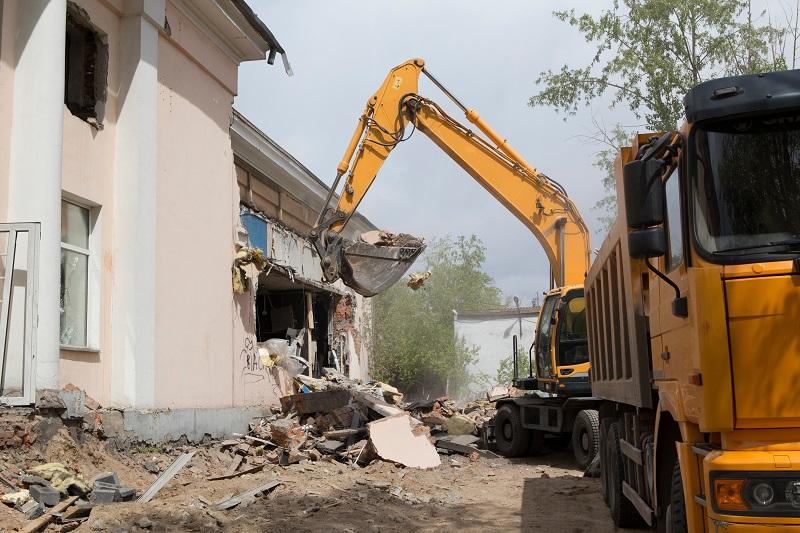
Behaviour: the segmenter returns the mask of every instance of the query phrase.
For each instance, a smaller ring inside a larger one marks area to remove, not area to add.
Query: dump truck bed
[[[652,407],[651,365],[645,301],[643,289],[646,285],[648,272],[643,269],[640,261],[631,261],[628,251],[627,229],[625,225],[624,202],[619,202],[618,217],[610,231],[588,273],[585,281],[592,389],[594,396],[639,407]],[[617,165],[623,164],[618,158]]]

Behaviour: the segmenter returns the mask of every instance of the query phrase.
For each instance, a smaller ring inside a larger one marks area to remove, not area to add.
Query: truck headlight
[[[786,501],[794,507],[800,507],[800,481],[796,480],[790,482],[786,485],[785,494]]]
[[[800,472],[765,472],[711,471],[710,476],[710,483],[713,493],[711,499],[714,511],[721,514],[759,516],[776,516],[797,517],[800,506]]]

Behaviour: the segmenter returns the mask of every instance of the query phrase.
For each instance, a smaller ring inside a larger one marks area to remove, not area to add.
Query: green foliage
[[[750,0],[615,0],[612,7],[596,17],[589,14],[576,14],[575,10],[553,12],[555,17],[577,29],[586,41],[594,45],[594,53],[587,65],[580,67],[562,66],[560,70],[541,72],[536,82],[544,88],[528,100],[531,106],[549,106],[569,116],[576,114],[578,109],[607,94],[612,96],[611,106],[623,105],[650,131],[668,131],[677,127],[683,115],[683,97],[691,87],[705,80],[722,76],[786,69],[785,51],[789,48],[790,63],[794,64],[797,55],[799,2],[793,14],[784,12],[786,27],[776,27],[769,18],[766,23],[761,22],[768,13],[762,12],[754,16]],[[601,171],[605,195],[594,207],[605,213],[601,221],[607,229],[616,217],[616,196],[613,163],[619,148],[631,135],[618,125],[610,131],[600,128],[592,138],[602,144],[594,164]]]
[[[574,10],[554,12],[555,17],[575,27],[587,41],[595,45],[595,51],[588,65],[575,68],[565,65],[557,72],[550,71],[542,72],[536,82],[544,86],[542,91],[530,98],[530,105],[546,105],[573,116],[580,106],[589,104],[609,91],[613,96],[612,105],[623,104],[651,130],[670,130],[676,127],[683,114],[682,98],[691,87],[707,79],[727,75],[786,69],[783,54],[776,54],[770,44],[782,38],[785,32],[768,24],[759,24],[753,17],[749,0],[615,0],[612,8],[595,17],[589,14],[577,15]]]
[[[495,383],[507,386],[511,384],[514,375],[513,368],[513,357],[510,355],[500,361],[497,371]],[[523,351],[525,350],[518,349],[518,377],[526,377],[529,375],[530,363],[528,358],[528,354]]]
[[[485,248],[479,237],[468,237],[435,239],[429,246],[425,256],[425,269],[431,270],[432,275],[419,290],[413,291],[402,281],[374,298],[374,317],[372,373],[376,378],[393,384],[411,397],[443,394],[446,388],[453,397],[470,382],[468,366],[476,357],[476,350],[454,335],[453,310],[497,307],[500,301],[500,291],[483,268],[485,260]]]

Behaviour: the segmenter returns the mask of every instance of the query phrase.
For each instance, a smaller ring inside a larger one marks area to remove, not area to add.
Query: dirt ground
[[[318,531],[322,528],[333,531],[533,531],[567,533],[615,531],[600,493],[599,480],[581,477],[568,451],[557,451],[541,456],[515,460],[482,458],[474,462],[461,455],[442,456],[442,466],[428,471],[414,470],[378,460],[363,469],[327,460],[285,466],[268,465],[260,472],[225,480],[209,481],[205,478],[224,473],[228,460],[213,442],[199,447],[145,446],[118,451],[104,441],[75,429],[61,426],[49,440],[41,436],[32,446],[0,449],[0,464],[6,473],[56,460],[81,473],[87,479],[102,471],[116,471],[121,482],[143,492],[158,476],[145,468],[146,463],[163,471],[182,451],[198,450],[192,460],[150,503],[118,503],[95,507],[89,517],[74,532],[216,531],[237,532],[262,531]],[[272,480],[279,480],[282,485],[246,506],[224,511],[214,510],[202,501],[215,502]],[[0,531],[17,531],[27,523],[18,511],[0,504]],[[65,531],[75,527],[52,524],[46,531]]]

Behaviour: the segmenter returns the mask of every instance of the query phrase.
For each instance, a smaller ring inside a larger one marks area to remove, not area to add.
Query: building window
[[[66,25],[65,88],[65,104],[73,115],[101,129],[107,91],[108,49],[106,37],[93,26],[86,11],[72,2],[68,2]]]
[[[61,258],[60,281],[60,343],[64,346],[84,348],[89,347],[89,291],[90,245],[92,214],[90,209],[72,202],[62,200],[61,223]]]

